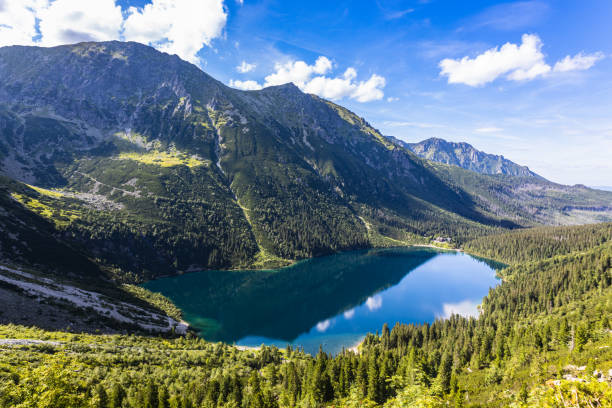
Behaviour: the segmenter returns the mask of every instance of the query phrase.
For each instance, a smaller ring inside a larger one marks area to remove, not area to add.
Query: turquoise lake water
[[[283,347],[288,343],[315,354],[321,344],[326,352],[335,353],[359,343],[368,332],[380,331],[385,321],[391,328],[396,323],[422,323],[449,316],[453,313],[477,316],[477,306],[492,287],[499,283],[493,268],[495,264],[459,252],[434,250],[428,248],[409,247],[355,251],[302,261],[290,267],[267,271],[205,271],[164,278],[142,284],[148,289],[162,293],[174,301],[183,311],[184,317],[205,339],[247,346],[272,345]]]

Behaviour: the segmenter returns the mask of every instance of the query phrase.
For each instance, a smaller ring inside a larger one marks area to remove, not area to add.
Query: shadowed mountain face
[[[419,156],[425,159],[441,163],[457,166],[480,173],[494,175],[498,174],[522,177],[540,177],[535,172],[530,171],[528,167],[519,165],[507,159],[500,155],[489,154],[478,150],[469,144],[463,142],[459,143],[451,142],[438,138],[432,138],[416,143],[408,143],[390,136],[389,138],[394,142],[410,150]]]
[[[63,241],[87,248],[89,256],[133,274],[122,274],[127,280],[141,280],[176,271],[200,268],[261,267],[343,250],[410,242],[436,236],[450,236],[459,242],[465,237],[502,228],[551,221],[553,216],[534,217],[534,209],[555,213],[570,205],[562,199],[551,208],[548,185],[526,204],[516,191],[526,191],[523,179],[502,181],[478,174],[475,181],[421,159],[408,150],[389,141],[363,119],[340,106],[303,92],[291,84],[248,92],[228,88],[189,63],[137,43],[107,42],[45,48],[16,46],[0,48],[0,162],[3,175],[28,185],[3,184],[3,194],[52,224]],[[593,196],[581,193],[570,204],[600,209],[610,204],[612,195]],[[0,213],[0,222],[11,214],[9,210]],[[5,256],[19,256],[4,250]]]

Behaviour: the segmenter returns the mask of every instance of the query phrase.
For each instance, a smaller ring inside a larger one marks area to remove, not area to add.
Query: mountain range
[[[480,173],[493,175],[500,174],[521,177],[540,177],[529,169],[528,167],[519,165],[507,159],[500,155],[489,154],[478,150],[468,143],[463,142],[457,143],[438,138],[430,138],[417,143],[408,143],[392,136],[386,136],[395,143],[410,150],[418,156],[428,160],[460,167]]]
[[[465,144],[452,144],[436,139],[409,146],[383,136],[364,119],[337,104],[303,92],[290,83],[257,91],[240,91],[226,86],[190,63],[138,43],[84,43],[48,48],[14,46],[0,48],[0,223],[0,249],[3,260],[56,270],[76,276],[85,270],[108,279],[137,282],[162,275],[207,268],[261,268],[288,264],[296,260],[349,249],[428,242],[437,237],[450,237],[456,246],[473,236],[532,225],[579,223],[612,220],[612,193],[552,183],[499,156],[486,155]]]

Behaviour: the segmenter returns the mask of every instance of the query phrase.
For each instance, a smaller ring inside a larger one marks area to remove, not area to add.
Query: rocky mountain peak
[[[478,150],[468,143],[462,142],[449,142],[444,139],[435,137],[427,139],[417,143],[408,143],[393,137],[389,137],[393,142],[402,146],[410,150],[419,156],[428,160],[456,166],[481,173],[494,175],[498,174],[522,177],[529,177],[542,178],[527,167],[517,164],[507,159],[502,155],[489,154]]]

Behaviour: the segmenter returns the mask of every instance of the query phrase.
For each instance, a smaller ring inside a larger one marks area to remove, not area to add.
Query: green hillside
[[[585,251],[600,245],[608,244],[612,237],[612,223],[555,228],[542,227],[516,231],[485,237],[477,238],[466,243],[464,247],[466,251],[512,264],[539,260],[569,253]]]
[[[440,177],[450,183],[460,186],[475,197],[478,204],[497,216],[528,226],[545,225],[576,225],[600,222],[609,222],[612,210],[607,192],[578,185],[574,186],[567,186],[554,183],[541,178],[531,177],[519,177],[504,175],[493,175],[481,174],[454,166],[438,163],[432,163]]]

